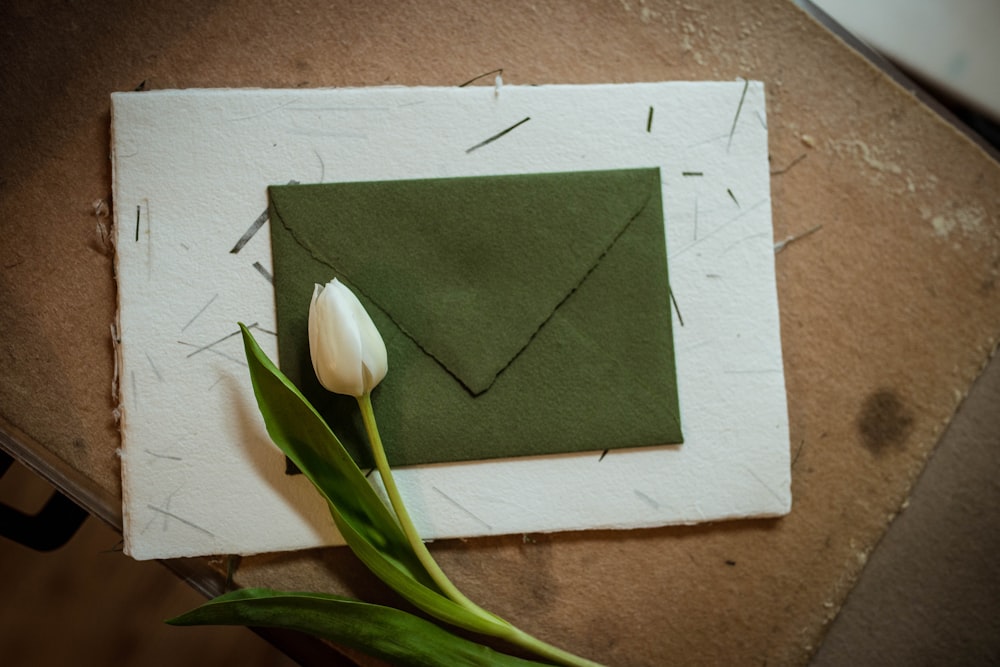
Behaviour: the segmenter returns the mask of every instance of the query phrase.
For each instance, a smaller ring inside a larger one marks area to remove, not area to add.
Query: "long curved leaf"
[[[327,594],[282,592],[263,589],[245,589],[218,597],[202,606],[168,621],[172,625],[243,625],[263,627],[278,627],[300,631],[344,645],[399,665],[414,666],[474,666],[521,667],[541,664],[506,655],[454,635],[423,619],[393,608],[361,602]]]
[[[414,555],[395,519],[379,498],[333,432],[308,401],[263,352],[248,329],[240,322],[252,382],[259,409],[272,440],[299,468],[359,536],[384,551],[399,567],[429,586],[435,585]]]
[[[396,521],[327,424],[306,399],[262,351],[248,329],[240,323],[255,395],[269,434],[277,446],[291,459],[327,500],[333,519],[348,545],[372,572],[414,605],[441,620],[466,629],[494,636],[507,636],[510,626],[501,620],[475,613],[444,596],[423,567]]]

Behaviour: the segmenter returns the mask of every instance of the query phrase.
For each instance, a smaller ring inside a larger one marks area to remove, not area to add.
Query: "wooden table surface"
[[[892,516],[898,511],[944,427],[994,347],[1000,327],[1000,168],[987,155],[790,3],[666,2],[421,2],[108,2],[98,7],[17,0],[2,11],[0,150],[0,444],[113,525],[120,525],[119,439],[114,418],[111,328],[116,308],[113,249],[107,241],[110,216],[109,93],[120,90],[201,87],[291,87],[455,84],[501,66],[508,84],[759,79],[767,86],[775,241],[819,229],[776,254],[792,445],[794,507],[788,518],[636,531],[517,536],[437,543],[432,550],[462,590],[500,614],[571,650],[611,664],[802,664],[808,660]],[[377,601],[394,598],[341,548],[243,558],[235,578],[240,584],[342,592]],[[224,558],[177,562],[209,588],[217,585]]]

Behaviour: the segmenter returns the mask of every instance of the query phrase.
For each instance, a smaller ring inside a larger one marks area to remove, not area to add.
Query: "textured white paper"
[[[632,528],[788,513],[791,504],[788,430],[774,270],[763,84],[735,82],[519,87],[157,91],[113,94],[113,166],[120,309],[120,382],[125,551],[138,559],[275,551],[341,543],[322,502],[302,476],[286,477],[283,457],[267,438],[252,393],[236,322],[256,323],[255,336],[273,359],[276,347],[269,232],[266,224],[236,252],[230,252],[265,209],[268,184],[404,179],[660,166],[670,274],[675,301],[674,330],[684,445],[417,467],[399,470],[398,483],[422,535],[432,538],[603,528]],[[490,143],[474,147],[526,118],[530,119]]]

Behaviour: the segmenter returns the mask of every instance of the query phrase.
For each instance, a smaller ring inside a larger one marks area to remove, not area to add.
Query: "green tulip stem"
[[[436,584],[450,599],[480,616],[495,621],[499,619],[479,607],[460,592],[440,568],[421,539],[404,504],[392,474],[378,430],[369,394],[367,393],[358,398],[362,416],[369,439],[377,468],[381,477],[391,505],[405,535],[421,563]]]
[[[532,651],[538,655],[559,664],[574,667],[600,667],[599,664],[579,657],[542,641],[526,633],[474,603],[458,590],[441,569],[420,537],[404,504],[391,471],[377,427],[369,392],[357,398],[376,464],[392,508],[406,537],[419,560],[435,583],[447,597],[476,615],[502,625],[493,635],[513,644]]]

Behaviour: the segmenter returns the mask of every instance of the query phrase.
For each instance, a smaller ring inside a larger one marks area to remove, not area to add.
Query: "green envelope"
[[[269,192],[280,367],[320,410],[362,467],[371,464],[354,398],[334,396],[319,386],[309,360],[307,321],[313,285],[338,278],[358,294],[388,346],[389,372],[371,396],[390,463],[400,465],[614,449],[681,442],[659,169],[620,170],[370,182],[271,186]]]

